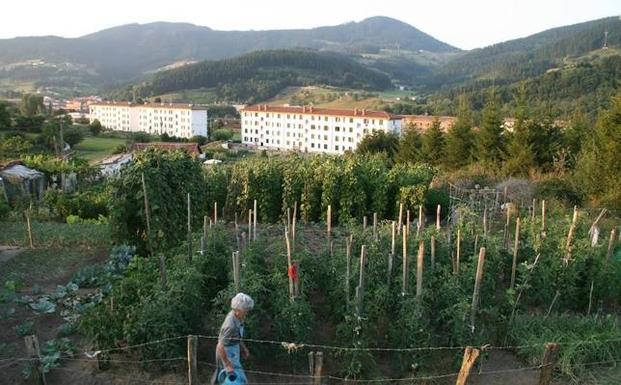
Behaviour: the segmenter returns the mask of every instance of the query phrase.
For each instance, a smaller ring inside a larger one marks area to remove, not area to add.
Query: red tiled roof
[[[153,147],[162,150],[169,151],[182,150],[186,151],[189,155],[198,155],[202,153],[198,144],[196,143],[186,143],[164,142],[150,142],[148,143],[135,143],[132,147],[132,151],[141,151]]]
[[[316,115],[345,116],[343,117],[365,117],[395,120],[401,120],[400,116],[381,111],[372,111],[364,109],[341,109],[321,108],[310,106],[276,106],[260,104],[256,105],[248,106],[242,109],[241,112],[264,112],[287,113],[295,114]]]
[[[155,108],[160,108],[183,109],[202,110],[206,110],[206,107],[192,104],[178,103],[144,103],[144,104],[128,102],[107,102],[98,102],[90,103],[89,106],[107,106],[130,107]]]

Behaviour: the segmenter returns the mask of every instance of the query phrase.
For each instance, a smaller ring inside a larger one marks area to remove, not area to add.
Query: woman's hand
[[[228,374],[230,374],[234,372],[234,368],[231,362],[230,361],[227,363],[225,363],[225,368]]]

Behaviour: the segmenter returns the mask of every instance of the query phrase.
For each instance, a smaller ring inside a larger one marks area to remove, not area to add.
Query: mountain
[[[56,83],[64,81],[66,86],[89,83],[95,86],[118,83],[139,78],[145,73],[179,62],[229,58],[257,50],[293,48],[306,48],[352,54],[377,53],[382,49],[410,51],[423,51],[441,54],[458,53],[458,49],[440,41],[403,22],[385,17],[372,17],[362,21],[333,26],[308,29],[260,31],[220,31],[185,23],[166,23],[132,24],[111,28],[78,38],[42,37],[22,37],[0,40],[0,80],[14,77],[35,83],[39,86],[47,86],[49,77],[56,77]]]
[[[542,74],[549,70],[561,67],[569,60],[586,55],[603,47],[606,31],[608,32],[607,45],[612,48],[621,47],[621,20],[618,16],[601,19],[547,30],[524,38],[512,40],[487,47],[472,50],[456,56],[445,64],[436,69],[434,76],[427,80],[427,85],[433,88],[451,86],[458,84],[470,84],[475,81],[492,81],[498,84],[517,81]]]
[[[184,90],[199,88],[214,89],[219,99],[251,103],[265,100],[272,97],[287,87],[295,86],[320,85],[370,90],[384,90],[392,87],[391,79],[385,74],[367,67],[342,54],[327,52],[319,52],[307,50],[267,50],[253,52],[235,58],[201,62],[187,65],[178,68],[156,73],[139,86],[129,88],[123,97],[129,99],[135,96],[148,97]]]

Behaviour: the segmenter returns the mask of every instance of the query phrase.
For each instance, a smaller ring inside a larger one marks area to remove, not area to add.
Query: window
[[[336,126],[335,129],[336,132],[340,132],[340,127],[338,126]]]
[[[351,126],[349,129],[350,134],[351,133],[353,132],[353,128]]]
[[[326,124],[324,127],[324,131],[328,131],[328,127]]]
[[[328,117],[327,116],[323,119],[326,121],[328,121]]]
[[[328,149],[328,145],[326,144],[324,144],[324,149],[328,150],[326,149]]]
[[[351,117],[349,120],[350,123],[353,123],[354,121],[353,117],[352,119]]]
[[[326,135],[324,135],[324,140],[328,141],[326,140],[328,140],[328,136]]]

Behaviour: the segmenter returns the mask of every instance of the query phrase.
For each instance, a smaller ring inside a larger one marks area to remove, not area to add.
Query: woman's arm
[[[250,354],[248,349],[245,344],[243,340],[241,341],[240,342],[240,346],[243,358],[246,359],[248,358]]]
[[[224,345],[220,342],[219,341],[216,347],[216,351],[219,358],[221,359],[225,366],[227,373],[230,373],[234,371],[233,365],[231,361],[229,359],[224,348]]]

